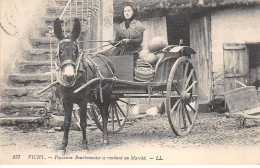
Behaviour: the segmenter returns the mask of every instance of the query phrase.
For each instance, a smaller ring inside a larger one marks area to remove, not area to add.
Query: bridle
[[[78,77],[78,73],[81,60],[82,60],[83,54],[82,50],[78,51],[80,52],[76,54],[80,56],[78,56],[76,62],[70,59],[64,60],[62,63],[60,60],[60,50],[59,50],[61,42],[62,43],[71,42],[71,40],[69,39],[64,39],[60,41],[59,41],[57,49],[57,61],[55,65],[56,67],[56,74],[57,80],[61,85],[66,87],[70,87],[74,86],[76,82]],[[74,65],[72,66],[77,68],[75,68],[75,72],[73,76],[73,81],[70,83],[69,83],[66,81],[64,81],[64,78],[62,74],[62,68],[67,65]],[[77,51],[79,48],[79,47],[75,40],[73,42],[77,47]]]
[[[83,50],[78,50],[80,51],[76,54],[80,56],[78,56],[76,61],[74,63],[74,61],[70,59],[64,60],[62,63],[60,60],[60,53],[59,47],[60,49],[60,44],[66,42],[71,42],[71,40],[66,38],[60,41],[59,41],[57,49],[57,62],[55,63],[56,69],[56,77],[59,84],[66,87],[73,87],[79,77],[79,70],[80,64],[84,56],[84,60],[87,61],[88,64],[91,68],[91,64],[93,68],[90,69],[92,70],[95,77],[97,77],[104,78],[97,66],[90,58],[84,55]],[[74,68],[75,66],[75,71],[73,77],[73,82],[69,83],[66,80],[65,82],[63,76],[62,72],[62,68],[67,65],[73,65]],[[102,57],[100,57],[104,62],[113,75],[114,74],[112,70],[107,63]],[[72,42],[77,46],[77,49],[79,49],[78,43],[75,41]],[[116,46],[120,44],[121,42],[121,41],[117,43]]]

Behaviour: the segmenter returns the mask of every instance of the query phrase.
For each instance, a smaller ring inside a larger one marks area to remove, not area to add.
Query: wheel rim
[[[109,110],[108,126],[107,124],[108,133],[111,134],[118,133],[124,126],[126,122],[127,118],[127,116],[124,111],[126,111],[127,104],[118,100],[119,101],[114,101],[111,103],[109,105],[108,112]],[[93,114],[95,123],[100,130],[103,131],[102,118],[99,111],[98,107],[96,105],[92,105],[91,110],[91,111]]]
[[[190,58],[186,57],[182,57],[177,59],[172,68],[169,76],[167,86],[166,105],[166,109],[168,117],[169,122],[174,133],[178,136],[183,136],[187,135],[191,131],[194,126],[198,111],[198,83],[196,73],[194,68],[190,60]]]

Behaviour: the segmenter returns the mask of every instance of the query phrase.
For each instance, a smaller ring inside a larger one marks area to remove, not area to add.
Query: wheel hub
[[[189,93],[183,92],[181,95],[181,99],[186,102],[191,100],[192,96],[191,93]]]

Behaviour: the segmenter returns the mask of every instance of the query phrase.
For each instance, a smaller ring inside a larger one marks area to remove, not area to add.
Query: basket
[[[137,63],[137,67],[135,69],[135,79],[139,81],[152,81],[154,76],[154,70],[152,66],[152,65],[147,62],[142,61],[138,61]]]

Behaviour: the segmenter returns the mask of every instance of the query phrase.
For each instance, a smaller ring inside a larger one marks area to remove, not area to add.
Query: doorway
[[[260,87],[260,42],[255,42],[257,43],[246,43],[247,51],[248,49],[249,63],[249,81],[248,81],[250,86],[256,86],[256,88]]]
[[[174,15],[169,15],[171,16],[167,16],[167,28],[168,44],[171,45],[179,45],[180,38],[181,39],[183,39],[183,45],[186,46],[190,46],[190,35],[189,30],[190,16],[188,15],[180,15],[176,16]]]

